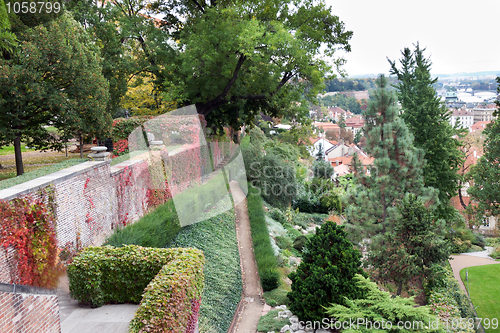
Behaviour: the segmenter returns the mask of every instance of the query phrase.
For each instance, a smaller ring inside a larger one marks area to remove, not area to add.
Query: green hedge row
[[[195,324],[197,320],[197,314],[204,284],[203,266],[204,262],[204,257],[201,251],[194,249],[185,249],[185,250],[164,266],[156,276],[149,284],[145,290],[141,303],[135,314],[134,318],[129,325],[129,330],[131,333],[146,332],[194,332]],[[169,251],[174,249],[163,249],[163,251]]]
[[[251,233],[253,241],[254,251],[262,287],[264,291],[269,291],[278,287],[280,275],[278,269],[278,264],[272,248],[268,229],[265,220],[265,214],[263,208],[263,202],[258,190],[249,184],[248,202],[247,204],[250,221]]]
[[[203,255],[199,250],[178,248],[166,249],[153,249],[130,245],[119,248],[115,248],[111,246],[97,247],[88,247],[79,254],[68,267],[67,272],[70,284],[70,290],[71,296],[81,302],[89,303],[93,306],[100,306],[109,302],[125,303],[129,302],[140,303],[145,288],[164,266],[181,259],[186,260],[185,267],[192,266],[191,270],[199,269],[199,265],[203,265]],[[200,291],[203,285],[198,283],[194,286]]]
[[[242,294],[242,284],[240,260],[235,227],[235,218],[234,207],[228,211],[200,222],[182,228],[171,246],[180,247],[193,247],[203,251],[206,261],[204,272],[205,280],[205,287],[202,297],[200,312],[200,323],[203,327],[205,332],[213,332],[224,333],[228,331]]]
[[[441,272],[437,275],[431,286],[427,284],[426,293],[428,298],[427,303],[431,309],[431,313],[439,317],[444,327],[450,328],[449,332],[455,332],[474,333],[474,330],[469,328],[465,329],[456,324],[466,323],[469,318],[474,318],[475,314],[470,302],[465,292],[460,287],[458,282],[454,277],[453,272],[449,263],[445,262],[442,266]]]
[[[120,247],[126,245],[137,245],[147,247],[161,248],[167,246],[175,237],[181,228],[173,200],[170,200],[159,206],[153,211],[148,214],[143,216],[138,221],[123,228],[116,229],[114,233],[107,239],[106,244],[111,246]]]

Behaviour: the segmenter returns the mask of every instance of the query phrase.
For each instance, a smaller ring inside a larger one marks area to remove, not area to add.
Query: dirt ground
[[[235,315],[230,329],[227,333],[255,333],[257,330],[257,325],[264,308],[264,302],[262,298],[262,291],[252,246],[252,241],[247,206],[247,199],[236,181],[231,181],[230,186],[231,192],[235,201],[236,215],[236,229],[242,269],[243,289],[243,294],[239,309]]]

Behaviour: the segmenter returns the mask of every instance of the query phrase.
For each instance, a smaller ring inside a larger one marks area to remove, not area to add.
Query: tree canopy
[[[424,186],[422,174],[423,156],[423,151],[414,147],[413,142],[413,137],[405,123],[399,116],[399,111],[396,107],[396,98],[393,93],[387,90],[388,82],[386,78],[382,76],[378,79],[379,89],[374,92],[374,97],[365,113],[365,124],[364,131],[367,138],[365,152],[374,158],[373,166],[369,167],[370,170],[364,170],[356,156],[354,160],[355,180],[356,185],[351,187],[348,193],[347,200],[350,205],[345,209],[348,220],[347,226],[352,238],[371,237],[377,235],[382,235],[393,228],[399,217],[396,205],[405,197],[406,193],[412,193],[423,198],[426,204],[432,204],[438,201],[435,189]],[[374,239],[372,244],[378,243]]]
[[[0,115],[0,146],[14,143],[16,154],[16,164],[18,176],[23,173],[22,156],[20,151],[21,140],[38,149],[61,148],[62,143],[47,131],[44,125],[53,125],[66,132],[94,135],[104,134],[111,124],[111,118],[104,112],[108,97],[108,84],[102,75],[99,53],[82,28],[68,13],[58,18],[33,28],[28,28],[18,35],[20,46],[6,59],[0,59],[0,104],[3,111]]]
[[[458,172],[459,167],[462,162],[464,155],[460,149],[461,143],[455,136],[463,133],[456,128],[452,128],[449,122],[450,115],[449,111],[437,95],[433,85],[437,82],[437,78],[432,78],[430,72],[431,64],[430,60],[424,57],[424,51],[417,42],[413,51],[408,48],[403,49],[399,68],[394,61],[389,61],[391,68],[391,74],[396,75],[399,81],[395,86],[397,90],[398,98],[403,110],[401,117],[405,122],[414,137],[414,146],[423,149],[426,162],[423,166],[424,183],[439,190],[440,204],[438,214],[444,218],[452,216],[452,208],[449,204],[451,197],[456,196],[459,188],[459,182],[460,176]]]
[[[471,169],[471,174],[469,179],[472,180],[472,185],[467,191],[478,204],[475,209],[479,219],[482,219],[484,215],[500,215],[500,121],[497,119],[491,122],[483,132],[486,136],[484,143],[484,154]],[[497,117],[500,116],[500,102],[496,101],[498,108],[493,115]],[[500,92],[500,76],[497,79],[499,86],[497,90]]]
[[[157,94],[165,101],[176,102],[179,107],[194,104],[200,114],[204,115],[210,128],[220,130],[226,125],[238,129],[245,124],[250,124],[260,112],[273,116],[293,115],[295,119],[306,118],[306,97],[315,98],[323,87],[323,77],[335,68],[340,71],[344,60],[335,53],[340,49],[350,51],[349,41],[353,33],[344,29],[344,25],[324,2],[307,0],[223,1],[165,0],[148,1],[113,0],[102,6],[98,0],[71,1],[69,8],[78,12],[77,20],[95,31],[102,50],[106,50],[104,66],[116,67],[126,56],[133,60],[133,65],[122,72],[128,79],[144,74],[151,75]],[[321,54],[331,58],[330,64]],[[111,87],[115,82],[108,77]],[[162,19],[152,19],[153,15]]]

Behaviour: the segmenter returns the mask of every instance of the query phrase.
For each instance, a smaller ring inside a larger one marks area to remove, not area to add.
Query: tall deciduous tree
[[[486,136],[484,144],[484,154],[472,168],[471,173],[472,185],[467,191],[478,204],[476,212],[480,220],[485,215],[500,215],[500,121],[497,119],[491,122],[483,132]],[[500,117],[500,102],[496,101],[498,107],[493,116]],[[500,77],[496,77],[499,85],[497,89],[500,93]]]
[[[0,90],[2,111],[0,115],[0,145],[14,144],[15,150],[17,175],[24,173],[21,151],[21,140],[38,149],[60,149],[62,144],[45,129],[44,125],[53,125],[64,131],[79,132],[80,134],[95,135],[101,134],[111,125],[111,119],[104,111],[109,96],[107,82],[102,76],[99,53],[82,28],[68,13],[56,19],[24,31],[20,36],[20,47],[11,55],[9,60],[4,59],[0,60]]]
[[[401,116],[414,136],[414,145],[424,150],[426,162],[423,166],[424,184],[438,189],[440,202],[438,209],[439,216],[445,218],[452,216],[453,209],[449,203],[451,198],[457,195],[460,177],[458,170],[465,154],[460,150],[461,142],[454,136],[463,133],[450,125],[449,120],[450,115],[448,110],[437,95],[433,85],[437,82],[437,78],[432,78],[430,73],[431,61],[423,56],[425,49],[421,49],[417,42],[413,51],[406,47],[402,52],[401,69],[397,66],[395,61],[389,61],[391,68],[391,74],[396,75],[399,81],[396,86],[398,93],[398,98],[403,110]]]
[[[199,113],[205,115],[209,126],[219,130],[228,125],[238,130],[242,125],[252,123],[255,116],[262,112],[274,117],[283,116],[286,112],[295,113],[305,118],[306,108],[305,97],[315,97],[321,91],[323,78],[332,67],[319,56],[323,48],[332,61],[334,67],[342,66],[343,58],[334,58],[338,49],[350,50],[349,40],[353,32],[345,31],[343,22],[322,1],[261,0],[249,1],[186,1],[158,0],[149,7],[165,15],[164,21],[171,23],[171,32],[177,42],[171,44],[172,60],[164,64],[165,81],[163,87],[168,96],[182,104],[195,104]]]
[[[386,78],[382,76],[377,81],[379,87],[374,93],[374,97],[365,113],[365,125],[364,130],[367,139],[365,150],[369,155],[375,158],[369,174],[365,172],[356,156],[354,160],[355,179],[356,185],[349,190],[347,198],[348,204],[346,211],[348,220],[347,227],[352,238],[359,241],[363,237],[371,237],[373,247],[377,246],[377,235],[382,235],[391,230],[397,222],[399,217],[396,204],[402,200],[407,193],[412,193],[423,198],[428,205],[438,200],[435,188],[425,188],[422,175],[423,157],[423,151],[414,147],[413,142],[413,137],[405,123],[399,116],[399,112],[395,105],[396,97],[391,92],[387,90],[388,82]]]

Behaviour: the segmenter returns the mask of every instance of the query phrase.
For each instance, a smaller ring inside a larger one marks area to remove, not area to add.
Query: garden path
[[[461,279],[460,274],[460,270],[467,267],[495,264],[500,264],[500,262],[494,260],[486,255],[489,248],[485,251],[466,253],[458,255],[450,255],[453,259],[449,261],[452,268],[455,279],[459,282],[460,287],[465,291],[467,291]]]
[[[264,302],[262,298],[262,290],[253,251],[246,197],[236,181],[231,181],[230,186],[231,192],[234,200],[236,213],[236,227],[243,283],[243,294],[234,317],[228,333],[255,333],[257,330],[257,324],[263,312],[264,306]]]

